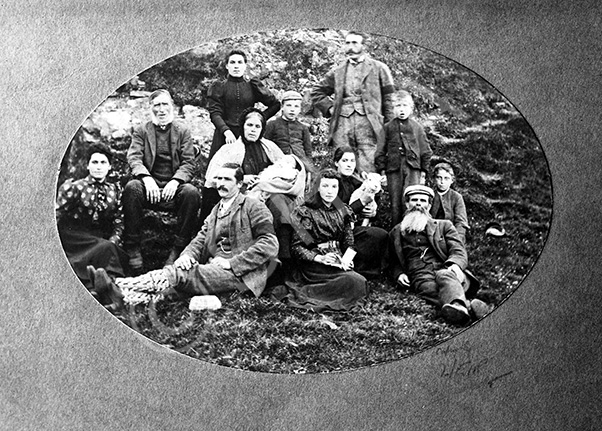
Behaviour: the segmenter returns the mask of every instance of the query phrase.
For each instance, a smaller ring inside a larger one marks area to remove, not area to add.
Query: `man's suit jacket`
[[[366,56],[364,60],[365,64],[362,81],[362,101],[368,119],[377,137],[377,144],[384,141],[384,123],[391,120],[393,116],[392,105],[385,97],[395,91],[394,82],[389,67],[383,63]],[[330,126],[330,140],[337,127],[343,104],[346,71],[348,60],[329,71],[319,83],[312,88],[311,95],[312,103],[320,110],[325,117],[330,117],[329,109],[334,106]],[[330,96],[334,93],[334,101]]]
[[[272,214],[263,203],[240,192],[229,207],[230,227],[230,238],[232,250],[232,256],[229,260],[234,274],[241,279],[258,298],[264,290],[268,274],[267,269],[270,261],[278,256],[279,245],[274,231]],[[197,235],[183,251],[180,255],[189,255],[202,264],[206,263],[212,255],[211,250],[215,243],[215,228],[219,204],[214,207]]]
[[[464,271],[467,277],[467,282],[465,286],[466,295],[471,297],[475,295],[479,288],[479,282],[470,271],[467,270],[468,260],[466,249],[458,233],[451,222],[447,220],[430,219],[425,228],[429,243],[437,255],[443,263],[456,264]],[[407,274],[407,262],[402,250],[401,222],[393,228],[389,234],[389,255],[392,275],[396,281],[401,274]]]
[[[132,136],[132,141],[127,153],[127,159],[134,177],[145,176],[150,176],[150,172],[155,160],[157,147],[155,129],[155,125],[150,121],[136,128]],[[170,136],[173,175],[172,179],[176,179],[183,183],[188,183],[192,178],[195,168],[195,153],[191,136],[189,129],[181,122],[174,121],[171,125]]]

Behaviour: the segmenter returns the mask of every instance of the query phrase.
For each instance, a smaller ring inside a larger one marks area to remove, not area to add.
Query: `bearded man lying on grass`
[[[432,188],[420,185],[414,185],[406,188],[404,195],[407,211],[401,222],[395,226],[389,235],[389,242],[392,274],[397,283],[405,288],[411,287],[420,297],[441,308],[441,315],[448,323],[463,325],[486,314],[490,310],[485,303],[477,299],[468,300],[467,297],[474,297],[479,287],[478,280],[467,270],[468,260],[466,249],[458,233],[450,221],[432,219],[429,213],[434,195]]]

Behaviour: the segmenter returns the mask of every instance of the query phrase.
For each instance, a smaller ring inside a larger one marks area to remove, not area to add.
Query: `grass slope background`
[[[533,265],[544,245],[551,218],[551,185],[547,165],[539,144],[528,123],[498,91],[470,70],[438,54],[396,39],[371,34],[367,48],[373,57],[384,62],[391,68],[397,87],[407,89],[414,95],[417,119],[424,125],[435,156],[433,161],[446,160],[455,165],[457,181],[454,187],[464,195],[472,229],[468,239],[469,264],[484,286],[478,297],[497,306],[516,288]],[[403,357],[444,340],[461,329],[445,324],[432,308],[383,279],[371,281],[372,293],[366,306],[350,313],[320,314],[288,308],[264,298],[256,299],[237,294],[221,297],[225,307],[215,312],[189,313],[184,303],[162,302],[148,310],[139,307],[128,310],[119,317],[127,324],[155,341],[194,357],[233,367],[266,372],[323,372],[360,367]],[[260,77],[267,87],[278,94],[292,88],[304,94],[333,66],[343,60],[340,47],[344,39],[343,33],[330,30],[288,30],[252,34],[207,44],[173,57],[141,73],[139,79],[145,83],[144,90],[166,88],[171,91],[178,106],[205,106],[207,89],[215,81],[224,77],[223,57],[233,46],[249,52],[249,74]],[[159,267],[167,255],[173,229],[173,217],[152,213],[147,221],[144,251],[147,269]],[[129,133],[114,139],[91,135],[82,128],[75,137],[63,163],[61,178],[83,175],[82,153],[91,142],[103,139],[123,157],[131,139]],[[313,137],[315,162],[322,167],[328,165],[333,150],[324,145],[328,128],[326,119],[314,117],[310,104],[304,103],[305,114],[301,119],[310,126]],[[494,220],[501,223],[509,234],[501,239],[485,236],[485,225]],[[127,104],[131,99],[135,80],[119,88],[114,97]],[[381,212],[377,224],[389,230],[386,193],[381,199]],[[127,178],[127,167],[122,163],[117,165],[115,178],[123,183]],[[211,134],[194,137],[206,154]],[[206,161],[202,155],[199,161],[199,183]]]

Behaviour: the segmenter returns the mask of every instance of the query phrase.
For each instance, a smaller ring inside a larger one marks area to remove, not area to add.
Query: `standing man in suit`
[[[355,32],[351,32],[346,35],[344,49],[347,58],[345,62],[331,69],[321,81],[313,87],[310,96],[315,107],[320,110],[325,117],[330,118],[330,133],[329,142],[337,147],[350,146],[358,152],[358,171],[363,172],[375,172],[374,157],[377,145],[384,144],[385,137],[384,124],[394,118],[391,97],[395,89],[391,72],[387,65],[371,58],[366,54],[364,44],[365,36]]]
[[[175,211],[177,215],[177,232],[174,243],[166,264],[171,264],[190,241],[198,228],[198,215],[201,199],[200,191],[190,183],[194,172],[195,153],[189,129],[184,124],[174,121],[174,109],[172,97],[167,90],[161,89],[153,92],[149,97],[151,108],[152,121],[143,124],[134,131],[127,155],[133,178],[126,184],[123,194],[124,228],[124,247],[130,258],[129,263],[132,271],[141,272],[143,265],[142,256],[140,251],[141,231],[141,223],[144,208]]]

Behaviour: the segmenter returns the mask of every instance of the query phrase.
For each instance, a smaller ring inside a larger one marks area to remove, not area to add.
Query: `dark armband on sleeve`
[[[383,89],[381,90],[383,95],[390,95],[395,92],[395,86],[393,85],[387,85],[381,88]]]
[[[255,224],[252,228],[253,236],[256,237],[267,234],[271,234],[275,235],[275,231],[274,228],[273,223],[269,222],[265,221],[267,222],[263,222]]]

